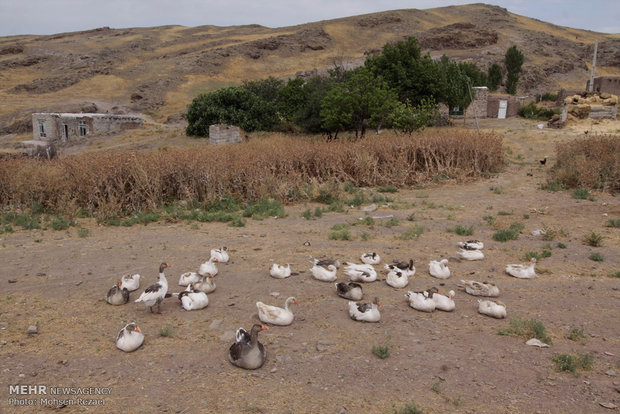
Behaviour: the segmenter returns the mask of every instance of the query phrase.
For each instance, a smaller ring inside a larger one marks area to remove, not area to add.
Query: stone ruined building
[[[80,138],[95,134],[117,132],[129,129],[139,128],[143,126],[143,119],[137,116],[89,113],[32,113],[33,136],[33,140],[47,142],[66,142],[76,138]]]
[[[602,94],[605,93],[613,95],[620,96],[620,76],[614,76],[616,77],[608,76],[603,76],[594,78],[593,83],[593,91],[598,92]],[[586,84],[586,91],[590,90],[589,87],[589,79]]]
[[[245,134],[242,129],[238,127],[229,125],[221,124],[216,124],[214,125],[210,125],[209,130],[209,140],[210,144],[215,145],[224,144],[241,143]]]

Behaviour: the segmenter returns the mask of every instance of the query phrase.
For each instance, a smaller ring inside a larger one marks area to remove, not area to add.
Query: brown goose
[[[355,301],[360,301],[363,297],[363,292],[362,287],[360,284],[352,282],[341,282],[335,284],[337,291],[338,296],[347,299]]]
[[[229,361],[234,365],[242,368],[251,370],[260,368],[264,363],[266,359],[266,351],[262,343],[259,342],[257,338],[258,332],[268,329],[266,326],[259,324],[254,324],[249,335],[249,342],[247,336],[247,332],[241,328],[238,330],[236,335],[237,341],[229,347]]]
[[[129,299],[129,292],[127,288],[121,288],[122,282],[117,282],[108,292],[106,296],[106,300],[109,304],[114,305],[121,305],[127,303]]]

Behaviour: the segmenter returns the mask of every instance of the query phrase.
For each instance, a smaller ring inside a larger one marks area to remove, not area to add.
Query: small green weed
[[[391,218],[382,224],[383,226],[388,227],[392,227],[401,225],[400,224],[400,220],[397,218],[393,217]]]
[[[323,209],[319,207],[316,207],[314,213],[314,217],[317,218],[321,218],[323,214]]]
[[[424,411],[414,403],[412,401],[410,404],[406,404],[402,407],[398,409],[394,408],[392,414],[424,414]]]
[[[338,223],[340,224],[336,224],[331,227],[331,230],[338,230],[349,229],[350,227],[350,225],[345,223]]]
[[[389,346],[387,343],[386,345],[374,346],[372,348],[372,353],[381,359],[385,359],[389,357],[390,353],[389,352]]]
[[[245,227],[246,223],[246,219],[245,221],[240,215],[236,214],[237,215],[234,215],[232,219],[228,225],[230,227]]]
[[[605,226],[608,227],[620,228],[620,218],[616,219],[610,219],[606,222]]]
[[[572,197],[576,199],[588,199],[590,196],[590,191],[586,188],[577,188],[572,192]]]
[[[416,224],[417,225],[411,226],[406,230],[399,236],[398,235],[398,239],[403,240],[414,240],[419,238],[424,231],[424,227],[421,226]]]
[[[580,341],[584,339],[585,339],[584,333],[583,329],[576,328],[572,328],[568,335],[568,339],[572,341]]]
[[[513,336],[517,336],[528,340],[533,338],[537,338],[544,343],[549,344],[552,342],[551,338],[547,336],[545,327],[543,323],[535,319],[525,320],[515,318],[510,320],[510,324],[507,328],[498,330],[498,335]]]
[[[565,188],[562,184],[557,181],[553,181],[545,184],[542,184],[540,187],[541,190],[546,190],[552,192],[557,192],[562,190]]]
[[[312,218],[312,213],[310,209],[307,209],[300,215],[307,220],[313,219]]]
[[[77,233],[78,237],[83,238],[85,238],[89,236],[90,234],[90,230],[82,227],[80,227],[77,229]]]
[[[174,334],[172,327],[170,325],[166,325],[165,327],[159,329],[159,335],[162,337],[172,337]]]
[[[474,227],[473,226],[465,227],[461,225],[457,225],[453,228],[448,228],[447,231],[450,232],[456,233],[457,235],[464,236],[469,236],[473,235],[474,231]]]
[[[559,242],[558,242],[556,246],[559,248],[564,249],[567,247],[566,244]]]
[[[287,216],[283,205],[279,201],[271,199],[260,199],[257,203],[253,204],[247,204],[243,212],[243,217],[251,217],[256,220],[261,220],[267,217],[277,217],[279,218]]]
[[[331,232],[328,236],[329,240],[335,240],[348,241],[352,240],[352,237],[348,229],[343,229],[343,230]]]
[[[599,253],[592,253],[589,257],[589,259],[593,261],[602,262],[605,260],[604,256]]]
[[[588,354],[557,354],[552,357],[552,361],[555,363],[557,371],[562,372],[566,371],[571,372],[576,375],[578,371],[585,370],[589,370],[592,368],[594,359],[592,355]]]
[[[491,186],[490,189],[494,194],[502,194],[504,191],[502,187],[498,186]]]
[[[367,241],[371,239],[372,239],[373,236],[370,233],[366,232],[362,232],[360,235],[360,236],[363,241]]]
[[[515,214],[512,212],[502,211],[498,211],[497,215],[502,216],[506,216]]]
[[[378,193],[379,192],[386,193],[394,193],[398,192],[398,189],[395,187],[391,185],[386,185],[388,186],[384,186],[377,188]]]

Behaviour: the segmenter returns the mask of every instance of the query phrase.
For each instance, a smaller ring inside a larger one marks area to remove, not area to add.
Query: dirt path
[[[513,413],[610,412],[598,403],[620,404],[619,380],[605,372],[620,372],[619,279],[608,276],[620,269],[620,235],[617,229],[603,226],[609,218],[620,218],[620,202],[609,194],[595,193],[595,201],[573,199],[569,192],[550,193],[539,189],[553,158],[543,167],[537,160],[552,154],[555,140],[573,139],[576,134],[536,129],[533,122],[515,120],[505,131],[509,165],[497,176],[464,185],[449,182],[390,194],[394,202],[373,212],[375,226],[351,226],[352,241],[327,240],[333,224],[358,222],[366,214],[355,208],[308,221],[300,213],[318,204],[287,206],[288,217],[247,222],[246,227],[234,228],[221,224],[162,223],[128,228],[100,227],[88,220],[80,224],[90,229],[90,237],[79,238],[74,227],[67,231],[19,231],[1,236],[0,305],[0,412],[38,412],[41,408],[9,406],[8,399],[42,397],[9,395],[9,385],[42,384],[51,387],[110,387],[112,394],[86,397],[105,400],[105,407],[67,406],[61,412],[140,412],[387,413],[413,402],[426,413]],[[346,301],[336,296],[332,284],[311,279],[309,256],[329,256],[356,263],[365,251],[378,251],[385,261],[413,258],[418,271],[406,289],[394,290],[382,280],[364,286],[366,299],[379,296],[384,304],[380,324],[352,322],[346,311]],[[213,247],[229,246],[232,262],[222,265],[207,309],[186,313],[172,297],[163,303],[164,315],[153,315],[132,300],[155,279],[161,260],[174,265],[167,273],[172,292],[181,290],[176,281],[182,272],[196,269]],[[227,351],[239,326],[249,327],[257,320],[255,301],[281,305],[287,296],[296,296],[301,304],[293,309],[297,319],[290,327],[272,327],[258,336],[268,350],[268,361],[259,371],[243,371],[228,364]],[[508,327],[508,320],[496,320],[477,314],[477,299],[457,289],[460,279],[491,280],[499,285],[509,318],[541,320],[553,341],[550,349],[525,346],[524,339],[497,335],[498,329]],[[419,313],[408,307],[404,293],[433,286],[456,291],[456,312]],[[121,275],[132,272],[142,273],[142,287],[126,306],[108,306],[101,298]],[[446,230],[458,225],[475,227],[473,237],[485,241],[485,261],[458,262],[456,242],[464,238]],[[505,264],[523,262],[526,251],[540,251],[548,243],[553,254],[538,263],[539,278],[521,281],[504,274]],[[551,357],[560,353],[586,353],[594,356],[594,369],[576,375],[556,372]],[[143,348],[126,355],[113,346],[117,330],[135,320],[147,337]],[[429,259],[450,258],[451,278],[441,282],[428,274]],[[492,233],[517,221],[525,226],[518,240],[503,243],[492,240]],[[267,272],[272,262],[289,263],[296,274],[285,280],[272,279]],[[593,230],[605,236],[602,248],[586,247],[582,238]],[[414,223],[425,228],[418,240],[401,240],[397,237]],[[530,232],[545,227],[559,232],[555,240],[545,241]],[[391,356],[381,360],[371,352],[372,346],[388,344]],[[577,343],[566,338],[572,328],[584,329],[585,338]],[[587,259],[592,251],[604,255],[603,263]],[[27,336],[26,329],[37,323],[39,334]],[[384,226],[391,216],[401,220],[395,227]],[[482,127],[498,128],[499,124],[488,121]],[[167,327],[172,336],[159,335]]]

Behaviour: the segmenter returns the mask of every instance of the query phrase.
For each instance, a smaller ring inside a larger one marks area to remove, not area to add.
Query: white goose
[[[211,275],[206,275],[201,277],[199,281],[192,284],[194,290],[195,289],[201,291],[205,293],[210,293],[216,290],[216,285],[214,281],[214,277]]]
[[[139,288],[140,274],[133,274],[129,275],[126,275],[122,276],[121,281],[121,289],[126,288],[129,292],[137,290]]]
[[[409,306],[416,310],[429,313],[434,311],[436,307],[435,302],[432,297],[433,293],[429,293],[428,291],[418,292],[409,291],[404,297],[407,297],[409,302]]]
[[[369,264],[357,264],[344,262],[346,263],[343,263],[345,267],[343,272],[349,277],[351,281],[356,282],[365,282],[367,283],[375,281],[377,278],[377,274],[373,266]]]
[[[230,262],[229,261],[228,247],[223,247],[220,249],[212,249],[210,252],[211,258],[213,258],[217,259],[217,262],[224,263]]]
[[[401,262],[391,265],[387,264],[384,266],[386,270],[390,271],[394,270],[395,271],[400,271],[407,275],[409,277],[411,277],[415,275],[416,269],[414,265],[413,264],[413,260],[411,259],[410,258],[409,262]]]
[[[466,250],[480,250],[484,248],[484,246],[483,242],[476,240],[467,240],[469,241],[462,242],[458,242],[457,245],[462,248]]]
[[[143,344],[144,340],[144,336],[141,332],[140,328],[134,322],[128,324],[123,328],[119,331],[116,340],[116,346],[123,351],[127,352],[131,352],[137,349]]]
[[[380,263],[381,259],[379,255],[375,252],[368,252],[370,253],[365,253],[361,255],[361,259],[362,263],[371,265],[375,265]]]
[[[167,268],[172,266],[166,263],[161,263],[159,270],[159,278],[158,282],[146,288],[139,298],[134,301],[137,302],[143,302],[146,306],[150,308],[151,313],[153,313],[153,306],[157,305],[158,310],[157,313],[161,313],[160,309],[160,305],[166,295],[168,288],[168,283],[164,271]]]
[[[499,296],[500,292],[498,287],[494,283],[488,282],[480,282],[472,280],[460,280],[465,285],[465,289],[466,293],[476,296],[480,296],[495,297]]]
[[[179,293],[178,297],[181,302],[182,307],[187,311],[196,310],[202,309],[208,306],[209,301],[207,295],[202,291],[195,289],[191,289]],[[192,288],[192,285],[189,285],[188,288]]]
[[[295,297],[290,297],[286,299],[284,308],[268,305],[261,302],[255,302],[258,309],[258,315],[260,320],[265,323],[284,326],[289,325],[293,322],[294,316],[288,306],[293,303],[299,305],[299,303]]]
[[[406,287],[408,284],[408,277],[406,273],[402,271],[390,270],[387,275],[386,279],[386,283],[390,286],[398,289]]]
[[[381,305],[379,298],[375,297],[375,298],[372,304],[366,303],[357,303],[352,301],[348,302],[349,312],[350,317],[355,320],[365,322],[379,322],[380,318],[380,313],[379,309]]]
[[[529,265],[515,264],[511,264],[507,265],[505,271],[510,275],[517,278],[528,279],[536,277],[535,266],[536,262],[536,258],[532,258]]]
[[[435,308],[443,311],[450,312],[455,309],[455,304],[454,299],[455,293],[452,289],[449,293],[449,296],[442,295],[438,292],[433,294],[432,297],[435,302]]]
[[[190,284],[192,284],[200,281],[201,277],[197,272],[186,272],[182,274],[181,273],[178,284],[181,286],[187,286]]]
[[[479,300],[478,303],[479,303],[478,312],[485,315],[493,317],[499,319],[505,318],[507,313],[506,312],[506,305],[499,301],[483,300]]]
[[[352,282],[341,282],[335,284],[337,291],[338,296],[354,301],[360,301],[363,297],[363,292],[362,287],[360,284]]]
[[[315,264],[310,270],[314,278],[321,281],[328,282],[334,282],[337,278],[337,268],[335,265],[331,264],[325,267]]]
[[[200,276],[204,276],[208,274],[210,274],[214,276],[216,276],[218,272],[218,269],[216,265],[219,261],[220,260],[214,257],[210,257],[210,259],[200,265],[198,273]]]
[[[291,275],[291,271],[290,264],[287,264],[287,266],[279,265],[275,263],[273,263],[270,269],[270,275],[275,278],[281,279],[289,277]]]
[[[482,260],[484,259],[484,255],[482,251],[478,250],[469,250],[461,249],[458,253],[458,255],[461,259],[473,261],[478,260]]]
[[[450,270],[447,265],[449,259],[443,259],[440,261],[431,260],[429,263],[429,272],[431,276],[441,279],[446,279],[450,277]]]

